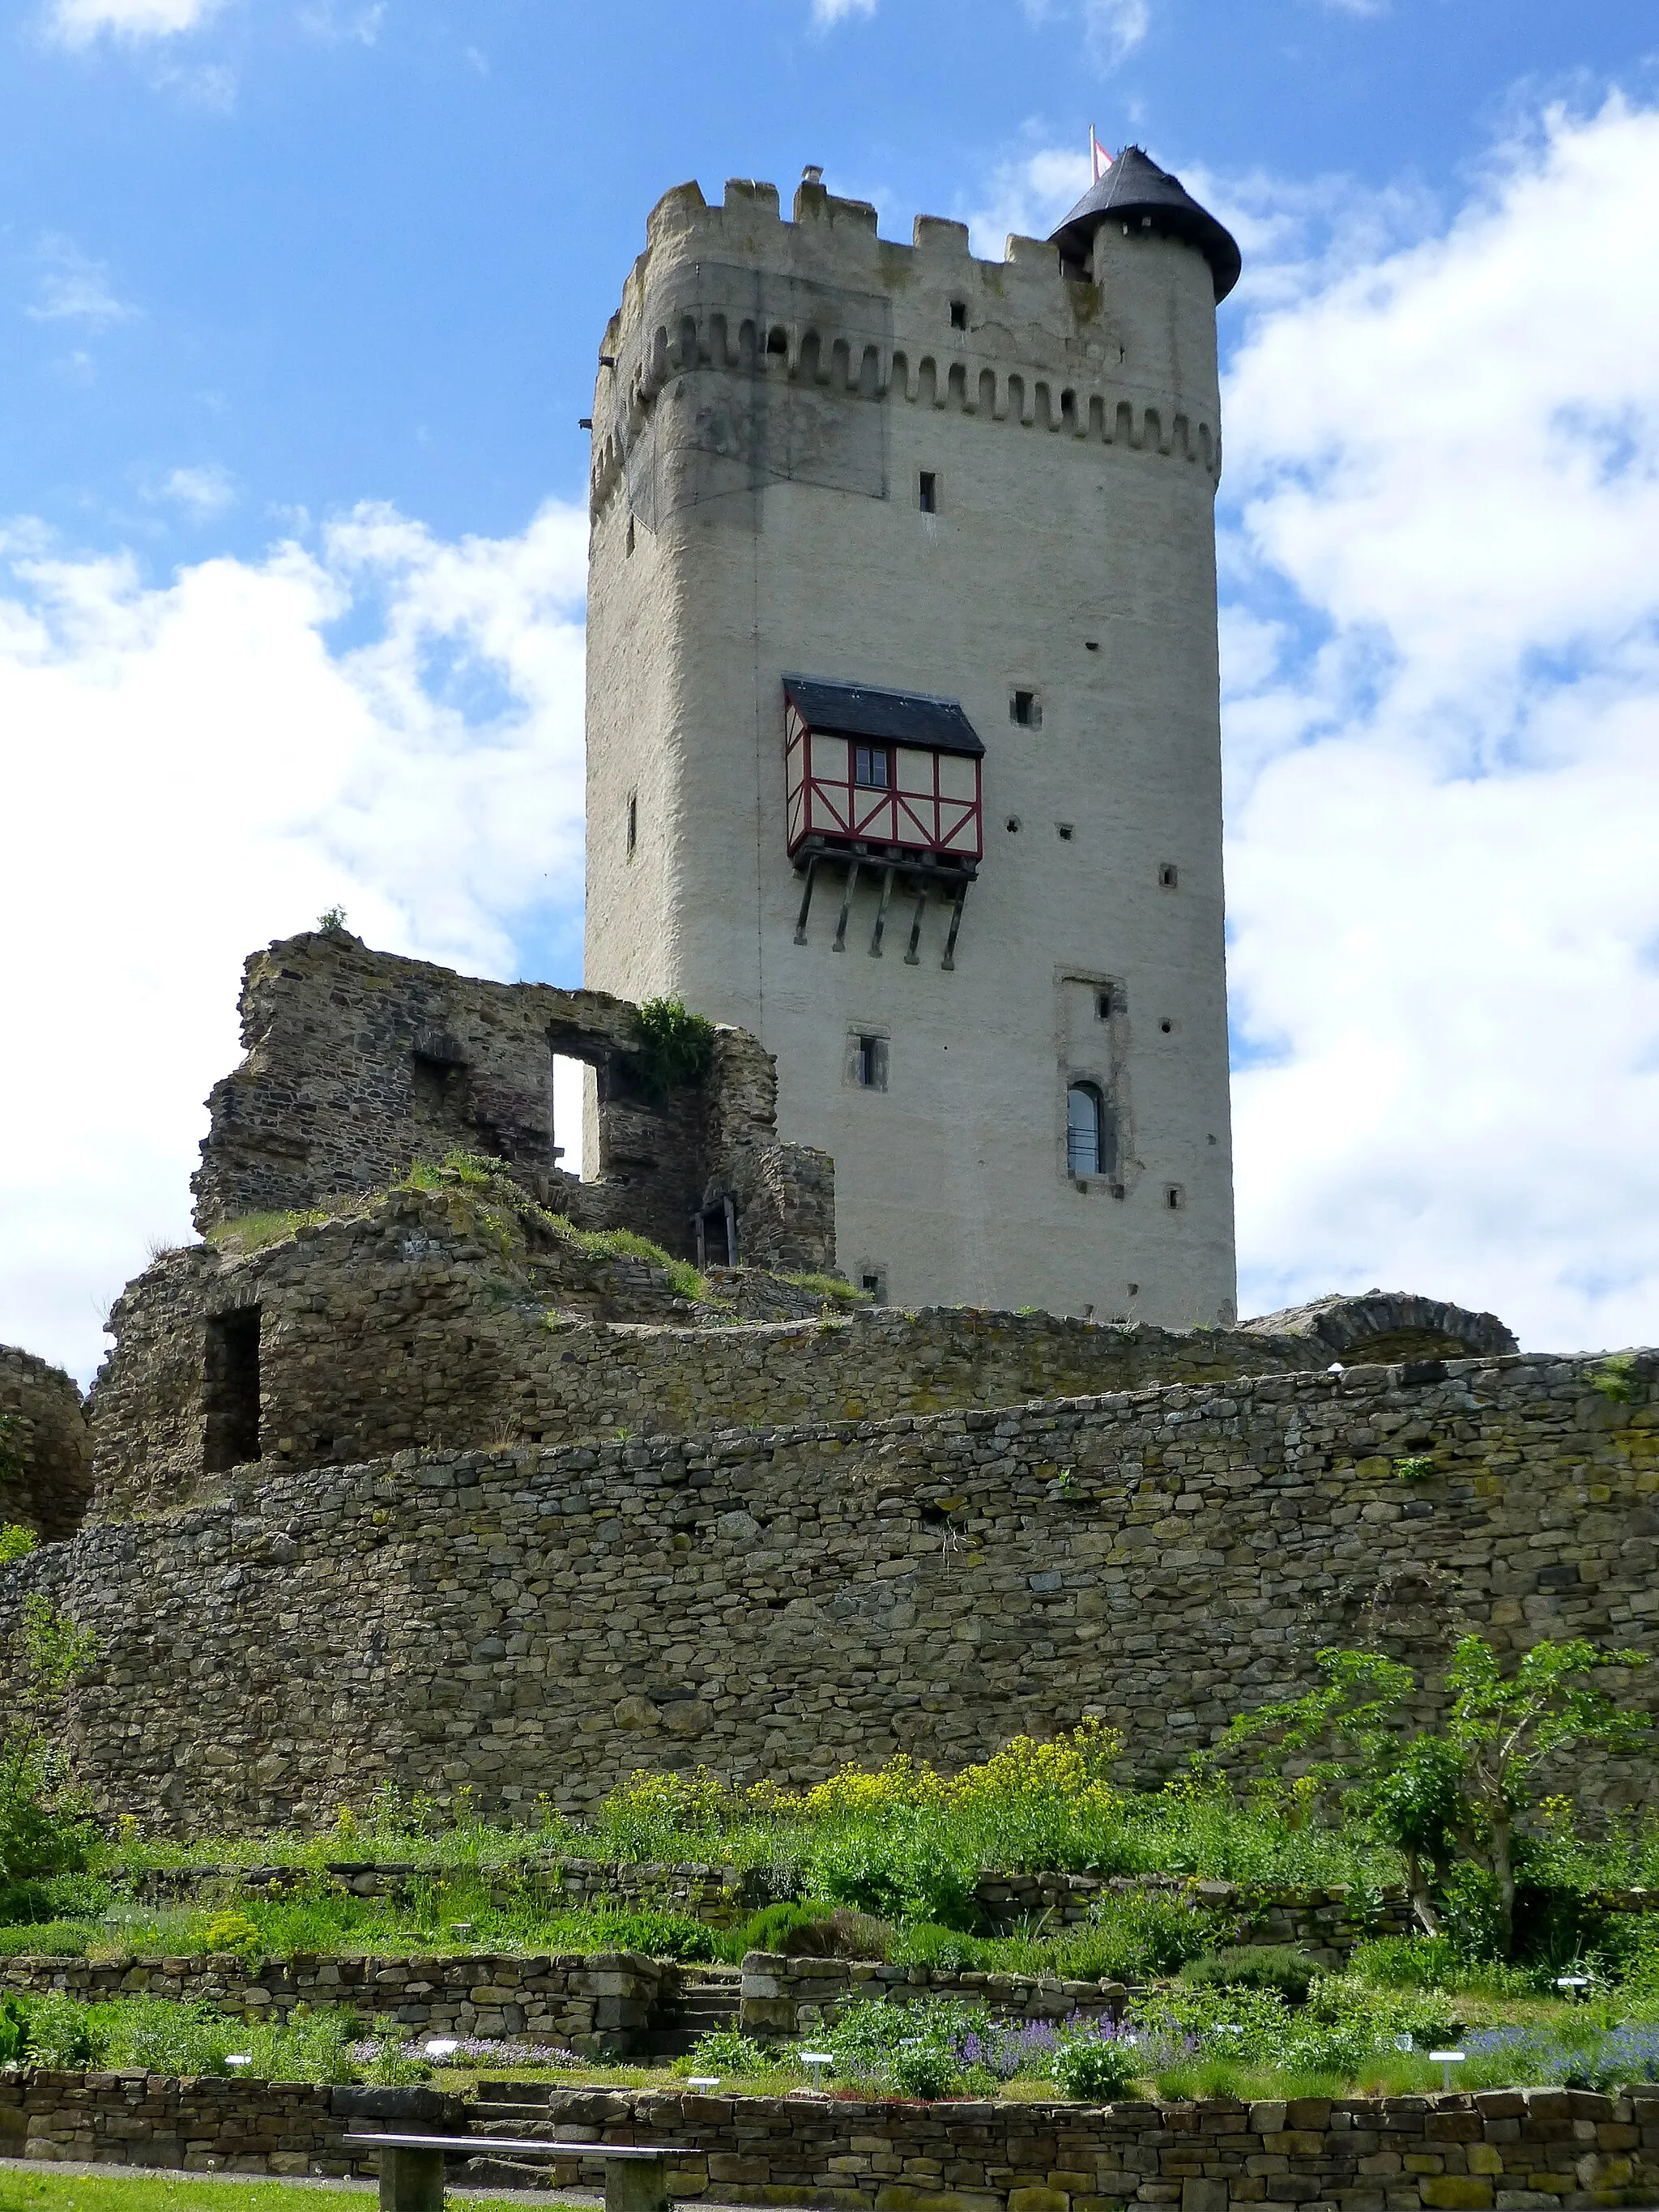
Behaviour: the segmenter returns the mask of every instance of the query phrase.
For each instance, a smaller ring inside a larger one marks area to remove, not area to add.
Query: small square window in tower
[[[889,1040],[885,1033],[854,1031],[848,1036],[848,1078],[853,1087],[884,1091],[888,1088]]]
[[[929,695],[901,693],[790,675],[784,678],[787,849],[798,866],[815,857],[860,856],[972,876],[982,854],[981,762],[984,747],[957,702]]]

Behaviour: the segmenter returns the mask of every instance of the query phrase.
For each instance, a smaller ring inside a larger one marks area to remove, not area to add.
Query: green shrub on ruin
[[[672,1090],[701,1083],[712,1064],[715,1038],[715,1026],[704,1017],[690,1012],[678,998],[667,997],[644,1000],[636,1010],[639,1040],[632,1057],[632,1066],[642,1091],[659,1102]]]

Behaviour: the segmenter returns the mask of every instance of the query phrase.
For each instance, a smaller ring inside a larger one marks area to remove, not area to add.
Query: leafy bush
[[[834,1838],[815,1856],[816,1884],[826,1897],[887,1921],[924,1920],[958,1929],[971,1928],[977,1915],[973,1895],[976,1869],[951,1851],[944,1841],[925,1829],[882,1826],[872,1831],[853,1831]]]
[[[1079,2031],[1060,2037],[1052,2061],[1053,2078],[1066,2097],[1096,2102],[1108,2101],[1123,2095],[1137,2078],[1145,2062],[1135,2042],[1108,2031]]]
[[[651,1957],[690,1961],[713,1960],[719,1954],[716,1933],[710,1926],[690,1915],[667,1911],[647,1909],[614,1910],[603,1909],[594,1916],[593,1939],[607,1948],[639,1952]]]
[[[246,2054],[252,2061],[247,2072],[260,2078],[329,2083],[350,2081],[356,2075],[349,2049],[356,2030],[355,2016],[346,2010],[297,2008],[285,2024],[250,2025],[216,2012],[209,2006],[142,1996],[92,2006],[52,1992],[20,1997],[28,2055],[33,2063],[64,2069],[106,2066],[142,2068],[169,2075],[225,2074],[231,2055]]]
[[[670,1090],[701,1082],[712,1062],[715,1036],[714,1026],[704,1017],[690,1012],[678,998],[659,998],[641,1002],[636,1012],[641,1041],[634,1054],[634,1068],[641,1087],[651,1096],[661,1099]]]
[[[1425,1936],[1382,1937],[1356,1946],[1349,1962],[1351,1973],[1362,1982],[1382,1988],[1420,1990],[1451,1987],[1460,1976],[1462,1961],[1450,1939],[1443,1935],[1433,1937]]]
[[[105,2054],[107,2041],[99,2032],[94,2018],[94,2008],[55,1992],[19,2000],[25,2013],[28,2053],[33,2063],[50,2068],[72,2069],[100,2063]]]
[[[21,1429],[16,1415],[0,1415],[0,1475],[18,1476],[23,1473],[24,1464],[21,1442]],[[38,1538],[33,1529],[17,1523],[0,1523],[0,1565],[10,1564],[29,1555],[37,1548]]]
[[[1188,1962],[1182,1969],[1181,1978],[1190,1985],[1212,1985],[1275,1990],[1292,2004],[1304,2003],[1318,1970],[1314,1961],[1302,1953],[1285,1948],[1256,1945],[1238,1947],[1210,1953]]]
[[[260,1931],[255,1924],[245,1913],[228,1909],[215,1915],[203,1932],[202,1944],[209,1954],[246,1954],[257,1950],[260,1944]]]
[[[901,2095],[924,2100],[944,2098],[957,2086],[962,2071],[952,2048],[928,2040],[918,2039],[902,2045],[890,2055],[886,2068],[887,2079]]]
[[[757,1911],[739,1930],[734,1931],[723,1948],[738,1959],[749,1950],[761,1950],[787,1955],[883,1960],[886,1958],[892,1932],[887,1923],[866,1913],[821,1899],[771,1905]]]
[[[677,2062],[676,2070],[685,2074],[723,2076],[752,2075],[765,2071],[771,2062],[764,2048],[734,2028],[712,2030],[697,2039],[687,2058]]]
[[[22,1881],[0,1885],[0,1925],[39,1925],[49,1923],[58,1917],[58,1911],[50,1886],[41,1881]]]
[[[28,2051],[30,2040],[27,2017],[21,2002],[15,1996],[0,1996],[0,2067],[21,2064]]]

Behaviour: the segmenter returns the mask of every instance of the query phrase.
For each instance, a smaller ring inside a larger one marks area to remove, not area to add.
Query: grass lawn
[[[124,2170],[94,2175],[29,2171],[0,2166],[0,2212],[322,2212],[322,2207],[337,2201],[360,2203],[360,2191],[321,2190],[279,2179],[227,2179],[162,2172],[137,2175]],[[446,2196],[447,2212],[501,2211],[499,2201],[451,2191]],[[578,2212],[578,2209],[550,2197],[546,2212]]]

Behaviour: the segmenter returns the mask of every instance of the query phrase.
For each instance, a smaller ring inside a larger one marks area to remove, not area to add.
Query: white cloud
[[[1086,46],[1096,64],[1109,69],[1119,64],[1146,39],[1150,23],[1149,0],[1082,0]]]
[[[175,467],[157,488],[157,497],[182,507],[192,520],[202,521],[216,517],[234,504],[237,495],[234,480],[228,471],[218,464]]]
[[[258,562],[211,559],[148,585],[130,559],[65,556],[33,525],[0,534],[0,725],[8,738],[8,860],[0,878],[9,1063],[27,1075],[0,1091],[0,1336],[87,1371],[100,1350],[97,1312],[143,1261],[148,1239],[188,1234],[188,1189],[207,1089],[238,1057],[234,1004],[242,957],[337,902],[370,942],[497,975],[515,972],[517,942],[574,934],[580,900],[583,513],[550,505],[519,538],[446,544],[386,509],[364,509],[326,532],[316,552],[284,544]],[[331,641],[344,622],[362,641]]]
[[[90,258],[68,237],[50,233],[42,239],[35,255],[40,269],[37,298],[23,310],[27,318],[41,322],[78,321],[96,328],[132,318],[138,311],[118,299],[112,288],[106,265]]]
[[[1001,259],[1007,234],[1047,237],[1089,187],[1091,160],[1087,150],[1039,145],[1000,162],[993,169],[984,193],[984,204],[967,213],[974,252],[987,258]]]
[[[50,0],[47,19],[48,29],[66,45],[84,46],[103,33],[131,41],[173,37],[194,29],[218,10],[222,0]]]
[[[872,17],[876,11],[877,0],[812,0],[812,20],[819,27],[828,28],[853,17]]]
[[[332,46],[352,41],[369,47],[377,43],[386,13],[385,0],[373,0],[373,4],[342,9],[332,0],[322,0],[322,3],[301,9],[299,20],[302,28],[324,43]]]
[[[1226,540],[1231,979],[1236,1013],[1260,1056],[1237,1077],[1241,1253],[1249,1304],[1382,1281],[1495,1307],[1533,1344],[1594,1346],[1659,1337],[1659,281],[1647,247],[1645,210],[1659,192],[1659,116],[1613,101],[1589,118],[1553,111],[1526,143],[1507,147],[1456,219],[1415,243],[1296,270],[1277,305],[1270,280],[1231,373],[1225,410],[1231,533]]]

